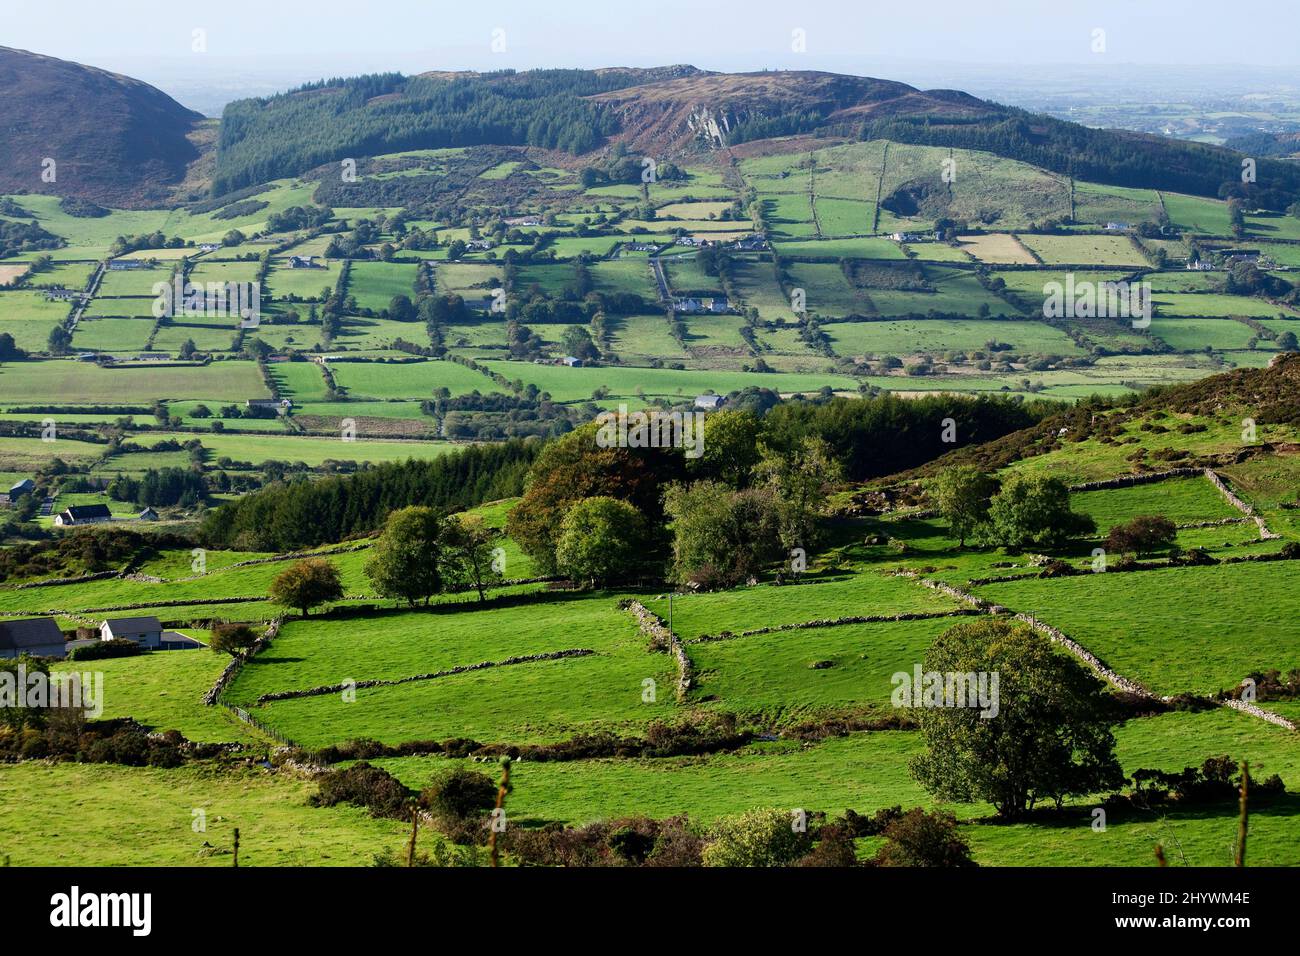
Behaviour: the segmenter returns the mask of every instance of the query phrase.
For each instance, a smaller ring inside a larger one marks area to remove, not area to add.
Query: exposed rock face
[[[745,124],[799,114],[819,117],[819,123],[856,122],[876,118],[931,115],[975,117],[997,114],[1000,108],[964,94],[950,91],[923,92],[905,84],[884,80],[811,71],[789,71],[735,74],[696,72],[674,78],[665,78],[592,97],[617,113],[623,131],[615,137],[637,152],[665,156],[716,149],[731,145]]]

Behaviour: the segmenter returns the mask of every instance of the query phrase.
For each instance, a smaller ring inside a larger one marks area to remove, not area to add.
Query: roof
[[[76,520],[82,520],[90,518],[111,518],[111,512],[108,506],[103,504],[92,504],[90,505],[76,505],[68,507],[62,513]]]
[[[162,631],[162,625],[159,618],[152,616],[112,619],[106,619],[103,623],[108,626],[110,633],[133,633],[153,631]]]
[[[22,650],[37,647],[58,645],[61,649],[65,641],[62,631],[52,617],[0,621],[0,649]]]
[[[29,478],[25,478],[20,481],[12,485],[9,490],[11,494],[17,491],[34,487],[34,482]]]

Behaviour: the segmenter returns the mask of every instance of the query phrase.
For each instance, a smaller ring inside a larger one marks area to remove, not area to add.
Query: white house
[[[696,396],[694,400],[694,408],[707,411],[713,411],[721,408],[725,401],[724,396],[704,394]]]
[[[109,522],[113,518],[107,505],[100,504],[70,506],[54,518],[54,524],[61,527]]]
[[[147,648],[158,649],[162,643],[162,624],[156,616],[104,620],[100,627],[101,640],[132,640]]]

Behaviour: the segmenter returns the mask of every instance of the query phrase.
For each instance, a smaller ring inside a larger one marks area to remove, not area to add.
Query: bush
[[[148,652],[142,645],[132,640],[109,640],[74,648],[68,655],[68,660],[95,660],[137,656]]]
[[[328,772],[320,778],[318,793],[308,799],[312,806],[329,807],[344,803],[365,807],[376,817],[404,818],[408,817],[407,808],[413,795],[409,789],[387,771],[362,761],[346,769]]]
[[[874,861],[877,866],[888,867],[971,867],[976,865],[970,856],[970,848],[958,831],[956,819],[950,812],[942,811],[931,814],[917,807],[887,826],[884,832],[887,842],[879,851]]]
[[[796,829],[791,813],[784,809],[757,809],[719,821],[714,828],[711,841],[705,846],[702,858],[704,865],[712,867],[768,867],[789,865],[807,854],[811,848],[811,840],[807,832]]]
[[[457,768],[437,774],[420,794],[420,804],[439,818],[458,821],[481,816],[494,807],[498,789],[497,783],[483,773],[462,768]]]

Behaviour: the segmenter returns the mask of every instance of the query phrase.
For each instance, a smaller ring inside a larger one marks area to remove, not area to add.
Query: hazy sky
[[[810,68],[874,75],[925,85],[943,77],[942,64],[1040,67],[1045,78],[1052,67],[1093,69],[1113,77],[1127,65],[1253,65],[1300,67],[1300,4],[1295,0],[1256,0],[1235,6],[1219,0],[1000,0],[643,0],[456,0],[313,0],[304,4],[273,0],[115,0],[4,0],[0,43],[130,73],[176,93],[243,89],[263,83],[274,89],[323,76],[382,70],[481,69],[686,63],[713,69]],[[193,52],[194,30],[205,30],[206,52]],[[1095,29],[1104,31],[1105,52],[1093,52]],[[794,50],[795,30],[803,30],[804,51]],[[494,30],[504,41],[504,52],[493,52]]]

